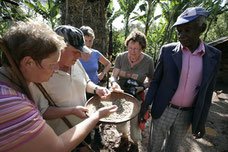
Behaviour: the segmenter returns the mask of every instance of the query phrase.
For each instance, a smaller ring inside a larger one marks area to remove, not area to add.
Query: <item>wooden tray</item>
[[[92,115],[95,111],[102,107],[112,105],[117,105],[118,107],[117,111],[113,114],[112,114],[108,117],[100,119],[100,122],[105,123],[112,123],[117,124],[115,123],[120,123],[128,121],[133,118],[138,114],[140,110],[140,106],[139,102],[136,98],[131,95],[126,93],[122,93],[112,92],[110,97],[107,99],[102,99],[98,96],[95,96],[89,99],[85,105],[89,110],[87,113],[88,116]]]

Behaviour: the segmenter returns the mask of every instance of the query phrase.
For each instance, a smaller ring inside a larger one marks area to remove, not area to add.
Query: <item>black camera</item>
[[[137,91],[137,90],[134,86],[130,86],[129,91],[129,93],[135,96]]]
[[[125,82],[125,86],[124,84],[125,88],[125,92],[126,92],[133,95],[134,96],[136,96],[137,92],[137,89],[134,87],[138,87],[139,85],[137,81],[132,79],[127,79]]]

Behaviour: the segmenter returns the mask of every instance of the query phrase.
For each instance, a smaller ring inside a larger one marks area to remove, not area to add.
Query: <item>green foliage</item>
[[[157,24],[152,25],[151,29],[150,27],[149,35],[147,37],[147,48],[145,52],[146,53],[151,56],[152,56],[154,61],[156,61],[158,57],[159,53],[160,47],[161,46],[164,35],[165,28],[166,28],[165,24],[159,23],[161,24],[155,25]]]
[[[2,35],[8,28],[13,22],[20,20],[24,21],[25,20],[28,18],[36,17],[37,15],[35,14],[38,14],[42,16],[42,18],[46,20],[51,24],[52,28],[53,28],[58,24],[60,16],[59,13],[59,9],[61,2],[61,0],[48,0],[45,2],[41,3],[40,0],[17,0],[17,2],[12,1],[11,3],[6,2],[1,0],[0,3],[0,35]],[[25,6],[25,5],[29,7],[27,9]]]
[[[205,1],[203,4],[203,5],[210,13],[210,15],[208,21],[208,27],[205,33],[204,32],[204,36],[203,40],[205,41],[207,37],[207,35],[210,29],[212,24],[214,23],[212,22],[216,22],[217,18],[217,16],[223,13],[228,11],[228,3],[225,3],[224,7],[223,5],[222,7],[223,0],[207,0],[209,1]]]
[[[227,11],[222,14],[217,16],[213,23],[212,24],[208,32],[207,37],[205,41],[208,42],[209,42],[213,41],[222,37],[228,36],[228,13]]]
[[[26,0],[24,3],[31,9],[35,12],[39,14],[45,19],[50,22],[50,23],[53,29],[57,24],[58,24],[60,16],[58,16],[59,14],[59,9],[61,2],[61,0],[49,0],[45,3],[41,3],[40,0],[36,0],[30,1],[31,0]]]
[[[139,6],[139,10],[142,12],[144,12],[141,16],[141,14],[137,12],[133,12],[134,15],[135,16],[130,19],[135,20],[142,22],[143,23],[145,27],[145,32],[143,33],[147,36],[150,26],[159,18],[162,16],[160,15],[154,16],[154,14],[158,1],[154,0],[143,0],[142,4]]]
[[[146,27],[142,26],[142,25],[139,21],[138,23],[132,24],[129,25],[129,31],[133,31],[134,29],[138,29],[139,31],[144,32],[145,28]]]
[[[115,58],[119,52],[120,53],[126,51],[124,44],[125,39],[124,38],[124,31],[122,30],[123,31],[119,31],[113,30],[113,38],[112,36],[113,42],[112,41],[113,45],[113,53],[111,61],[113,62],[115,59]]]
[[[25,12],[21,7],[22,3],[21,5],[20,1],[18,2],[9,3],[1,0],[0,3],[0,34],[1,35],[5,32],[14,21],[23,20],[25,20],[31,16]]]
[[[130,20],[130,16],[138,2],[138,0],[117,0],[120,7],[120,9],[114,13],[112,15],[109,19],[108,22],[110,24],[118,17],[121,15],[125,16],[124,17],[125,31],[124,30],[125,34],[125,39],[129,33],[129,29],[128,28]]]
[[[136,12],[132,12],[133,16],[129,21],[138,21],[142,24],[131,25],[130,23],[128,29],[124,29],[125,31],[129,29],[130,31],[136,27],[142,31],[144,27],[147,38],[147,42],[148,48],[144,51],[148,54],[153,57],[154,61],[156,61],[161,46],[167,43],[174,42],[178,41],[175,28],[171,28],[177,18],[186,8],[191,7],[198,6],[202,6],[210,12],[210,16],[207,21],[208,28],[206,32],[202,35],[202,39],[204,38],[206,42],[209,42],[228,35],[228,30],[227,26],[228,22],[226,22],[228,19],[228,3],[224,3],[224,0],[166,0],[162,0],[158,1],[154,0],[142,0],[139,9],[142,13]],[[154,16],[154,11],[158,4],[162,9],[162,15]],[[121,13],[117,11],[116,13],[118,17]],[[148,27],[148,32],[146,32],[146,27]],[[118,34],[123,33],[121,30]],[[114,50],[118,50],[118,49],[114,47]],[[160,20],[159,23],[155,20]],[[124,42],[123,40],[122,44],[123,46]]]

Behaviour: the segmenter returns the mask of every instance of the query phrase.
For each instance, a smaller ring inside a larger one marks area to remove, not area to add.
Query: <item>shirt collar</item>
[[[198,47],[192,54],[195,55],[200,54],[202,57],[205,53],[205,48],[204,44],[202,40],[200,40],[200,43]],[[181,44],[181,47],[182,51],[190,51],[189,48],[185,47]]]
[[[68,73],[60,70],[57,70],[53,72],[61,75],[71,75]]]

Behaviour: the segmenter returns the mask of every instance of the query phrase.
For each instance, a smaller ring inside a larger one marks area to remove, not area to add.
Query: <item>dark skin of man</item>
[[[206,28],[206,24],[202,24],[202,26],[199,26],[196,22],[196,20],[194,20],[190,22],[185,24],[179,25],[177,26],[178,36],[179,40],[183,46],[188,48],[192,53],[198,48],[199,44],[199,38],[201,34]]]

